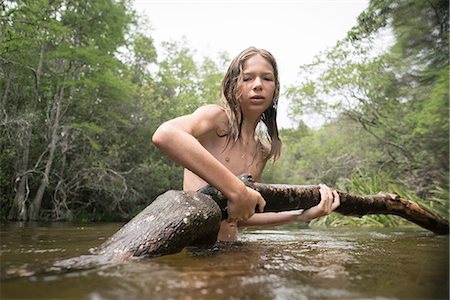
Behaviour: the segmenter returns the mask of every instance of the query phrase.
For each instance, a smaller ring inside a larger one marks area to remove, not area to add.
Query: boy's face
[[[273,102],[275,87],[276,86],[274,72],[272,65],[264,58],[260,54],[256,54],[248,59],[243,65],[242,78],[242,82],[240,87],[241,95],[239,99],[243,111],[245,114],[245,111],[262,114]]]

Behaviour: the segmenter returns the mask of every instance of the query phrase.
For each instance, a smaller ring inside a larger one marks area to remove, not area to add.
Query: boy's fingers
[[[258,202],[258,209],[260,213],[263,213],[264,211],[264,207],[265,209],[266,202],[265,200],[261,198]]]
[[[335,190],[333,190],[334,200],[338,202],[340,202],[340,198],[339,193]]]
[[[337,191],[335,190],[333,190],[334,198],[333,205],[333,209],[336,209],[340,204],[340,197]]]
[[[321,199],[325,201],[327,204],[333,200],[333,195],[331,189],[327,186],[323,184],[319,184],[320,188]]]
[[[334,201],[333,200],[333,193],[331,189],[331,188],[328,187],[326,188],[327,192],[329,198],[327,199],[330,199],[330,202]]]

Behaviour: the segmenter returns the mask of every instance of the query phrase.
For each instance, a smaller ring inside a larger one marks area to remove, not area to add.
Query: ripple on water
[[[13,252],[21,254],[27,254],[34,253],[32,254],[49,253],[62,252],[66,252],[66,249],[59,248],[49,249],[33,249],[35,248],[28,249],[21,248],[17,249],[14,249]]]

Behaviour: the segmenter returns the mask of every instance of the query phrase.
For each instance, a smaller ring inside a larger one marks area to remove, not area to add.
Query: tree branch
[[[448,221],[422,207],[415,202],[400,197],[394,194],[383,194],[362,196],[349,194],[344,192],[338,191],[341,201],[340,205],[335,211],[343,215],[360,217],[364,215],[375,214],[396,215],[427,229],[437,234],[449,234],[449,225]],[[320,197],[319,186],[315,185],[308,186],[296,185],[281,185],[256,183],[250,175],[243,175],[239,177],[248,186],[260,192],[266,202],[265,212],[278,212],[288,210],[303,209],[307,209],[316,205],[320,202]],[[222,211],[223,219],[227,218],[226,208],[227,204],[226,200],[221,193],[211,186],[208,186],[198,191],[209,195],[217,202]]]

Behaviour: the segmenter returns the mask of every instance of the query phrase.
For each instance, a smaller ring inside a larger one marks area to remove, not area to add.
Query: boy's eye
[[[269,81],[274,81],[274,78],[273,77],[269,75],[270,76],[260,76],[262,77],[257,76],[255,76],[260,78],[260,80]],[[247,82],[252,80],[255,78],[252,76],[243,76],[242,80],[245,82]]]

